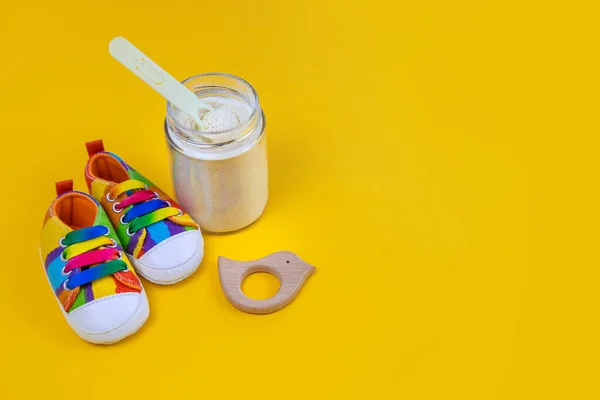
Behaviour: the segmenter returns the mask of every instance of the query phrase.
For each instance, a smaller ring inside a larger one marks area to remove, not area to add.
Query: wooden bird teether
[[[218,260],[218,266],[221,285],[226,296],[233,306],[242,311],[257,314],[268,314],[279,310],[286,306],[295,298],[306,279],[316,271],[315,267],[304,262],[294,253],[287,251],[279,251],[257,260],[244,262],[233,260],[220,256]],[[266,272],[275,275],[280,281],[279,291],[269,299],[261,300],[250,299],[242,293],[241,284],[246,277],[257,272]]]

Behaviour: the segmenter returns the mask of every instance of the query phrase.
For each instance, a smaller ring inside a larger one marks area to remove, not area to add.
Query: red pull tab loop
[[[96,141],[92,141],[85,143],[89,158],[96,154],[100,152],[104,152],[104,146],[102,140],[94,140]]]
[[[73,180],[63,180],[65,181],[56,182],[55,185],[57,197],[67,192],[73,191]]]

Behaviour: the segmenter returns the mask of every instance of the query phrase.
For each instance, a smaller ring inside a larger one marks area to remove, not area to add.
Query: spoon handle
[[[124,38],[120,37],[116,37],[109,43],[109,52],[113,57],[179,109],[192,117],[198,123],[202,126],[202,121],[199,117],[198,112],[201,109],[207,109],[212,111],[212,107],[201,100],[192,92],[144,54],[132,44]]]

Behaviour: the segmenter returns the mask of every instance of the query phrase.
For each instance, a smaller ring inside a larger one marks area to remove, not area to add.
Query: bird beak
[[[312,273],[316,272],[316,267],[310,264],[304,262],[304,264],[308,272],[310,272],[310,274],[314,274]]]

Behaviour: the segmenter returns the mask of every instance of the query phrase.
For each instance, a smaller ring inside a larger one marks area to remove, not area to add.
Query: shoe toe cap
[[[199,230],[182,232],[160,243],[151,249],[138,260],[130,258],[133,263],[140,274],[149,280],[158,283],[174,283],[184,278],[195,271],[202,260],[203,252],[203,239]]]
[[[100,343],[109,343],[117,341],[135,332],[145,321],[148,315],[148,305],[145,293],[123,293],[105,297],[95,300],[80,307],[67,314],[68,322],[82,338],[91,342]]]

